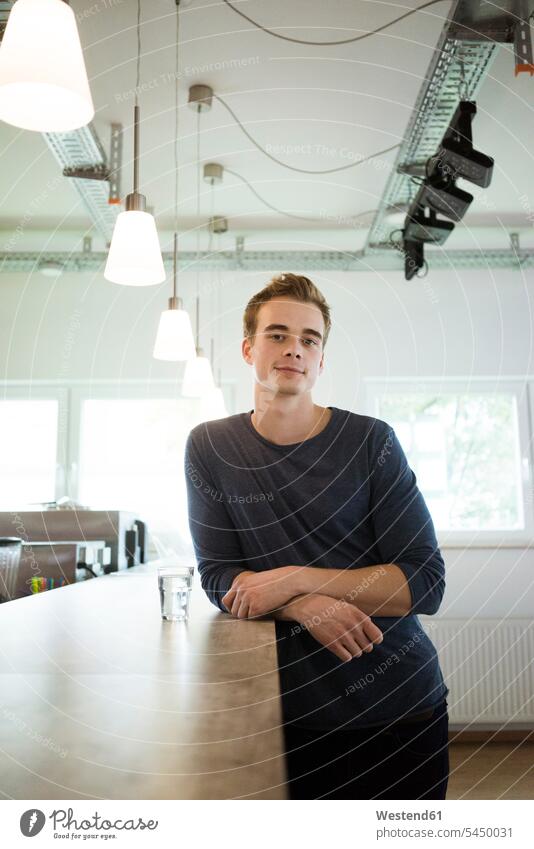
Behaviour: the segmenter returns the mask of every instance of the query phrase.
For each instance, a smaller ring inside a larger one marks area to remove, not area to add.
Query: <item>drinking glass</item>
[[[189,603],[193,578],[193,567],[187,566],[179,566],[175,567],[167,567],[158,569],[158,584],[160,596],[161,613],[162,619],[176,621],[186,621],[189,616]]]

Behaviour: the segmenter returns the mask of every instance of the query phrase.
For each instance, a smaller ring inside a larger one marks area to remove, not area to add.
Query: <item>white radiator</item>
[[[428,618],[420,616],[421,623],[437,649],[443,674],[450,692],[447,698],[451,725],[468,726],[472,730],[505,726],[510,729],[517,727],[534,727],[534,619],[476,619],[472,620]]]

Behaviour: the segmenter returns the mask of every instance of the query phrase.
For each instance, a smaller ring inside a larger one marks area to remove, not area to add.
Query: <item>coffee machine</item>
[[[148,538],[146,524],[132,513],[118,510],[66,509],[59,506],[44,505],[42,510],[15,510],[0,512],[0,537],[19,537],[22,543],[14,598],[30,594],[38,577],[44,589],[95,577],[115,571],[128,569],[147,560]]]

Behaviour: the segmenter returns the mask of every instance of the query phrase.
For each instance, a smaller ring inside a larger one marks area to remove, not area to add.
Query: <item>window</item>
[[[180,552],[190,551],[191,543],[188,520],[186,488],[183,467],[185,445],[189,432],[197,423],[224,415],[220,408],[209,411],[204,400],[180,397],[175,384],[155,381],[148,387],[137,384],[95,386],[90,392],[84,388],[73,390],[73,408],[71,446],[77,465],[72,480],[73,497],[80,503],[94,508],[130,510],[146,522],[152,541],[161,553],[167,545]]]
[[[72,381],[66,386],[57,382],[5,382],[0,403],[0,509],[7,510],[36,506],[66,497],[88,507],[131,511],[147,522],[151,545],[150,557],[174,551],[190,554],[192,549],[187,512],[187,499],[183,467],[183,453],[189,430],[200,422],[226,415],[219,396],[202,399],[181,398],[179,382],[172,380],[153,380],[149,384],[136,381]],[[225,385],[227,401],[233,406],[233,387]]]
[[[404,450],[432,516],[437,531],[446,532],[449,541],[471,534],[474,541],[497,534],[511,539],[530,536],[532,529],[528,491],[528,418],[525,392],[512,387],[495,390],[478,382],[476,386],[444,385],[433,391],[430,384],[416,388],[395,381],[386,391],[384,385],[369,387],[375,410],[371,414],[389,423],[394,429]]]
[[[183,399],[90,399],[82,402],[79,459],[78,501],[94,507],[129,510],[146,519],[150,529],[158,532],[175,529],[187,536],[186,496],[183,469],[183,457],[185,444],[195,412],[194,403]]]
[[[0,477],[2,484],[0,491],[0,508],[8,509],[33,503],[54,501],[56,496],[56,481],[58,470],[58,444],[60,413],[60,401],[58,397],[32,397],[33,391],[24,392],[14,391],[0,401]]]

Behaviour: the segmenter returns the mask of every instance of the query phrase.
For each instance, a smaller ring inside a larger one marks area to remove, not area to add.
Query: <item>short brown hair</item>
[[[324,331],[323,348],[326,343],[331,326],[330,308],[323,295],[311,280],[304,276],[288,273],[284,273],[273,278],[268,285],[250,299],[246,307],[243,318],[243,329],[245,338],[254,337],[257,329],[257,318],[260,307],[267,302],[281,296],[291,296],[294,300],[306,303],[312,303],[320,309],[324,320]]]

